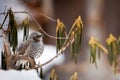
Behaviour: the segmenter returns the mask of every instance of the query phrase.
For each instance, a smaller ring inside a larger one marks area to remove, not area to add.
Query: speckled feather
[[[26,39],[25,43],[24,41],[21,47],[18,52],[19,55],[29,55],[27,56],[32,57],[36,59],[40,57],[43,52],[44,48],[44,45],[42,39],[41,33],[35,32],[31,33],[31,34],[28,39],[27,41]],[[38,36],[39,36],[39,37],[38,38]],[[34,40],[34,38],[35,38],[35,39]]]

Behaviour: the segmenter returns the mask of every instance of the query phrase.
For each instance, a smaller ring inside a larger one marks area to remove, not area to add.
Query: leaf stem
[[[99,48],[102,49],[103,52],[107,54],[108,54],[108,50],[102,45],[99,43],[97,43]]]

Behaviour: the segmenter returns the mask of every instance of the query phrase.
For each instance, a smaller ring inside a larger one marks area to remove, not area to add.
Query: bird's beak
[[[43,34],[39,35],[35,36],[38,38],[43,37]]]

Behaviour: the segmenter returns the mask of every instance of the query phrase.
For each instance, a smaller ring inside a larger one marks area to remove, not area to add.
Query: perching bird
[[[37,32],[32,32],[34,33],[31,33],[27,40],[24,42],[23,43],[18,52],[19,55],[26,55],[35,59],[39,58],[43,52],[44,48],[44,45],[42,39],[43,37],[41,33]]]

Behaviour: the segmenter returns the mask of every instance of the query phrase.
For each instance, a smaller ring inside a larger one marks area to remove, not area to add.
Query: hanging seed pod
[[[6,70],[6,64],[5,59],[5,55],[4,51],[1,51],[1,68],[5,70]]]
[[[72,60],[76,61],[74,62],[77,63],[77,57],[78,55],[76,49],[76,42],[74,40],[70,46],[71,49],[70,50],[72,58]],[[73,30],[71,33],[71,37],[69,38],[74,38],[75,36],[75,32]]]
[[[120,54],[120,37],[119,35],[118,42],[118,46],[119,56]]]
[[[82,33],[83,25],[82,20],[80,16],[77,17],[79,18],[77,18],[72,26],[71,31],[70,29],[69,35],[69,37],[72,31],[77,31],[75,30],[80,29],[78,31]]]
[[[10,9],[8,13],[9,15],[9,24],[8,25],[10,28],[9,38],[10,44],[12,47],[13,52],[15,53],[16,48],[18,43],[17,30],[17,26],[18,28],[16,21],[14,17],[14,15],[11,9]]]
[[[37,69],[38,76],[42,79],[44,78],[43,73],[43,68],[41,67]]]
[[[68,39],[66,39],[63,45],[63,47],[66,45],[68,45],[66,44],[70,42],[74,40],[71,38],[71,34],[74,30],[76,34],[76,32],[77,28],[79,32],[80,30],[80,38],[79,36],[80,40],[80,43],[81,43],[82,32],[83,26],[82,20],[80,16],[75,20],[75,21],[72,27],[69,32],[68,37],[67,35]],[[77,38],[78,38],[78,37],[77,36]],[[79,40],[78,39],[78,41],[79,41]],[[81,45],[82,44],[80,44],[80,45]]]
[[[111,48],[113,48],[112,45],[112,44],[108,45],[107,46],[108,50],[109,54],[108,53],[108,58],[110,65],[112,65],[114,60],[114,58],[113,49]]]
[[[27,40],[27,39],[29,35],[29,22],[28,18],[29,17],[25,18],[25,21],[24,19],[22,23],[23,33],[23,41]]]
[[[89,42],[90,50],[90,61],[91,63],[95,63],[96,64],[96,59],[97,51],[98,49],[102,50],[98,47],[98,43],[100,43],[93,37],[92,36]],[[100,57],[100,54],[99,55]],[[96,66],[97,66],[98,65],[96,65]]]
[[[68,35],[68,39],[65,41],[64,45],[65,45],[69,42],[71,42],[71,49],[70,53],[72,54],[72,59],[75,60],[76,64],[77,62],[77,57],[80,50],[81,41],[82,37],[82,33],[83,25],[80,15],[75,21]]]
[[[119,54],[117,42],[116,40],[114,43],[113,41],[113,47],[114,59],[114,68],[118,67],[117,66],[118,61],[117,63],[117,61]]]
[[[92,45],[94,46],[91,46],[91,54],[92,60],[91,61],[92,63],[96,63],[96,50],[97,46],[96,45]]]
[[[58,18],[57,20],[56,33],[56,37],[63,38],[67,37],[66,36],[66,28],[63,22],[61,22]],[[57,45],[57,52],[60,50],[64,43],[65,39],[57,39],[56,43]]]
[[[52,69],[51,73],[50,71],[50,75],[49,80],[58,80],[58,77],[55,71],[55,69]]]
[[[90,52],[90,62],[92,63],[96,63],[96,48],[97,50],[96,39],[92,37],[91,38],[90,42],[89,40]]]
[[[9,30],[9,39],[8,37],[10,44],[11,48],[13,46],[12,35],[14,22],[13,15],[11,9],[11,7],[9,11],[8,10],[9,16],[9,24],[8,24],[10,32]]]
[[[69,80],[78,80],[78,75],[76,71],[70,78]]]
[[[107,39],[106,41],[108,49],[108,53],[110,53],[108,55],[109,63],[114,66],[115,69],[117,65],[117,61],[119,54],[118,43],[116,38],[111,34],[110,35]]]
[[[14,28],[13,34],[14,33],[13,35],[12,33],[12,40],[14,41],[13,44],[13,48],[12,49],[15,55],[16,48],[18,43],[17,33],[17,29]]]
[[[11,34],[9,31],[8,36],[8,40],[10,44],[10,47],[12,47],[12,43]]]
[[[113,46],[113,42],[117,40],[116,39],[111,33],[110,35],[106,40],[108,51],[109,55],[108,53],[108,58],[110,65],[113,65],[114,61],[114,57]]]
[[[91,37],[90,41],[89,39],[90,52],[90,62],[95,63],[96,63],[96,56],[98,56],[99,60],[100,58],[100,52],[104,52],[104,53],[108,54],[108,50],[98,41],[93,37]],[[97,54],[97,53],[98,53],[99,54]]]
[[[82,37],[82,32],[83,26],[82,21],[80,17],[80,15],[77,20],[76,18],[76,20],[73,25],[74,26],[72,26],[75,33],[74,34],[74,41],[71,45],[75,46],[71,48],[75,49],[72,51],[75,51],[70,53],[74,54],[75,59],[74,57],[75,61],[76,63],[77,61],[77,57],[80,50],[81,41]]]
[[[43,68],[41,66],[40,71],[40,78],[43,79]]]

